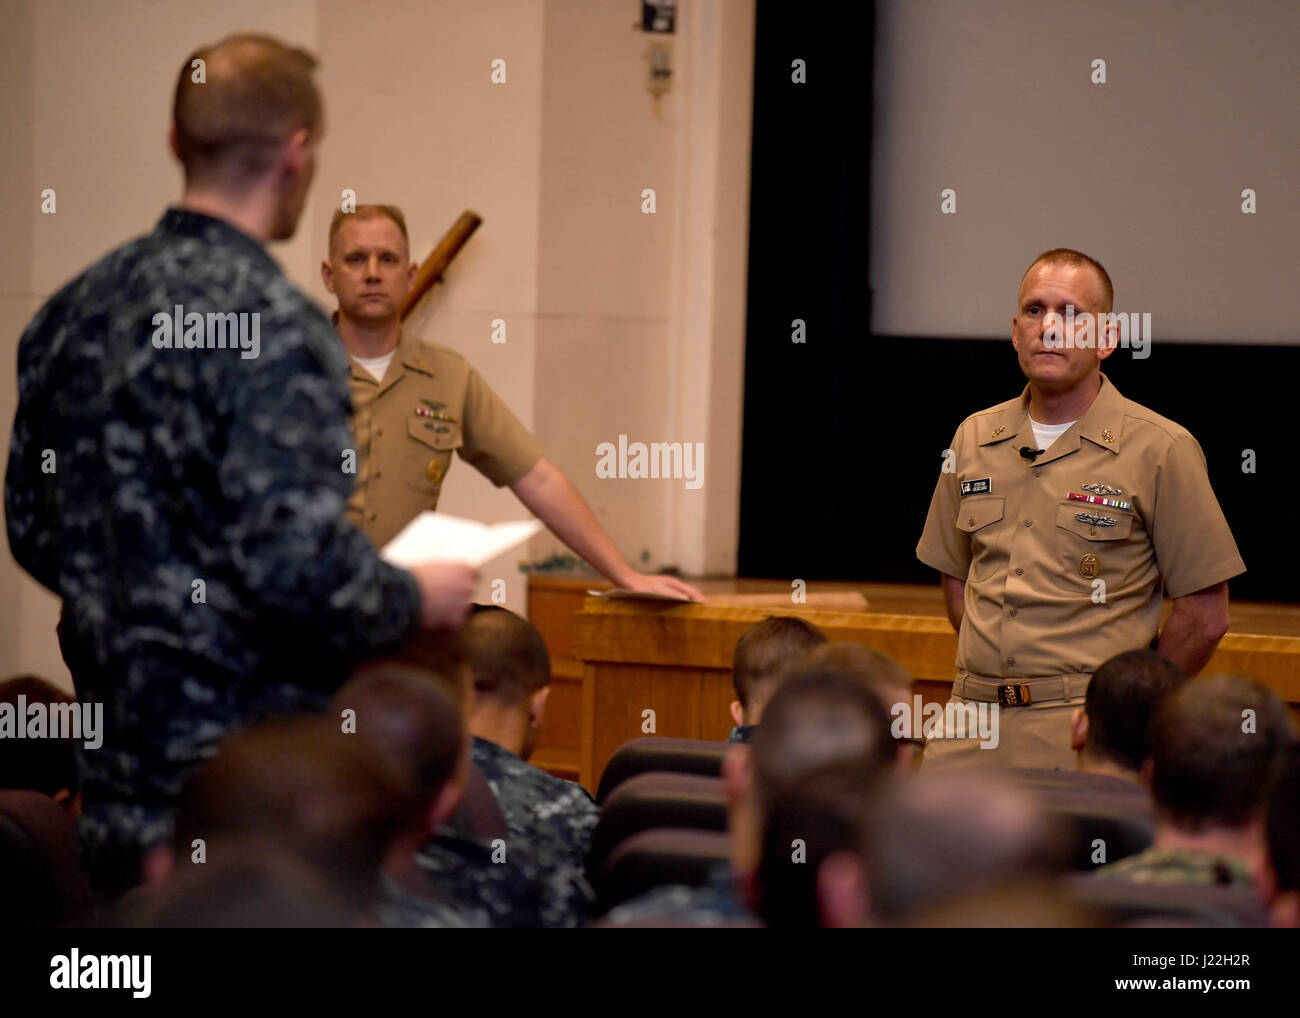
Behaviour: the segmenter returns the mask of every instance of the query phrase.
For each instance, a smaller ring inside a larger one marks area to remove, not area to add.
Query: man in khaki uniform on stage
[[[418,268],[410,259],[405,217],[394,205],[362,205],[353,213],[336,212],[330,228],[329,257],[321,267],[323,282],[340,303],[334,321],[351,361],[351,383],[357,451],[357,484],[347,509],[350,520],[381,548],[419,513],[436,507],[454,451],[498,486],[510,486],[523,504],[571,548],[618,587],[703,600],[697,589],[673,577],[641,574],[628,565],[569,479],[544,456],[538,442],[461,354],[411,335],[401,328],[400,311]]]
[[[922,767],[989,765],[1074,768],[1069,722],[1094,670],[1115,653],[1148,646],[1159,630],[1163,591],[1173,599],[1173,610],[1155,649],[1193,675],[1204,666],[1229,624],[1227,580],[1246,569],[1208,479],[1204,456],[1196,440],[1182,427],[1123,397],[1100,371],[1100,363],[1115,350],[1119,330],[1111,322],[1090,332],[1067,329],[1071,315],[1112,311],[1112,282],[1099,263],[1077,252],[1058,248],[1035,259],[1021,282],[1011,338],[1028,385],[1019,397],[971,416],[958,428],[934,494],[916,555],[940,572],[949,618],[959,635],[956,678],[950,703],[968,713],[980,703],[997,704],[997,747],[988,749],[954,729],[927,741]]]

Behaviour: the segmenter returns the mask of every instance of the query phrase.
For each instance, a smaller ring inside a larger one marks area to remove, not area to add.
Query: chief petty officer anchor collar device
[[[1036,468],[1080,450],[1083,438],[1117,455],[1119,451],[1123,413],[1123,398],[1103,372],[1098,394],[1083,416],[1067,433],[1057,438],[1049,453],[1026,446],[1017,450],[1019,456]],[[981,447],[1005,443],[1021,434],[1033,435],[1028,412],[1030,392],[1027,384],[1019,398],[1005,403],[978,417],[977,428]],[[1094,529],[1117,526],[1118,518],[1094,506],[1129,511],[1132,507],[1131,502],[1118,497],[1125,493],[1119,488],[1099,480],[1080,483],[1080,488],[1093,494],[1067,493],[1068,499],[1088,503],[1074,518]],[[1086,553],[1078,562],[1078,573],[1085,579],[1095,578],[1100,572],[1100,558],[1094,553]],[[991,478],[980,478],[960,482],[961,495],[992,493]]]
[[[1097,446],[1118,455],[1122,439],[1121,426],[1124,414],[1123,397],[1102,372],[1100,390],[1086,412],[1071,429],[1057,439],[1045,454],[1024,457],[1037,467],[1079,450],[1082,439],[1087,439]],[[981,447],[1007,442],[1018,435],[1033,437],[1028,412],[1030,391],[1027,384],[1020,397],[1000,405],[977,417],[977,433]]]

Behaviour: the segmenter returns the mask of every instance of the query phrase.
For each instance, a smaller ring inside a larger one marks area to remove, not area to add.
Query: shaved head
[[[1101,285],[1102,305],[1095,310],[1109,312],[1113,307],[1113,287],[1108,273],[1099,261],[1079,251],[1065,248],[1059,248],[1046,251],[1037,256],[1023,274],[1021,282],[1022,286],[1032,270],[1040,265],[1057,266],[1065,266],[1073,268],[1090,268],[1097,276]]]

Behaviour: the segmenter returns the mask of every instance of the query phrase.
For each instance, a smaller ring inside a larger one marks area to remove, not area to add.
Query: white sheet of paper
[[[381,550],[381,557],[391,564],[404,568],[431,561],[462,562],[478,567],[527,540],[543,528],[541,521],[535,519],[489,525],[432,511],[425,511],[413,520]]]

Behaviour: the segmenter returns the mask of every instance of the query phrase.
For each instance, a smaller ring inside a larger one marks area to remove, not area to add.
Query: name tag
[[[987,477],[980,479],[965,480],[960,482],[960,493],[962,497],[977,494],[986,494],[991,493],[991,477]]]

